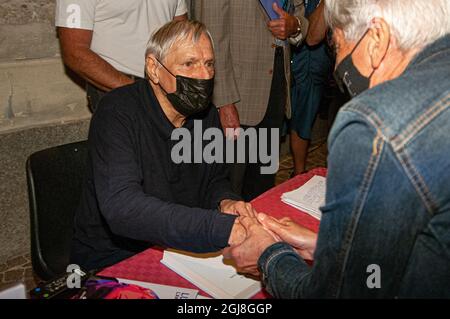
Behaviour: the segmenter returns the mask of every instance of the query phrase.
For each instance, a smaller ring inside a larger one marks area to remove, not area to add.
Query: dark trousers
[[[271,139],[270,128],[278,128],[281,136],[281,129],[285,113],[285,109],[287,94],[287,86],[284,68],[284,59],[283,48],[279,47],[275,51],[273,77],[271,87],[270,95],[267,108],[266,113],[263,119],[255,128],[257,129],[264,128],[268,129],[267,150],[271,150]],[[271,188],[275,186],[275,178],[276,174],[261,174],[260,169],[268,164],[262,164],[258,156],[258,163],[230,164],[230,178],[233,191],[242,196],[245,201],[250,201]],[[246,158],[249,159],[249,146],[247,142],[246,147]],[[251,151],[258,151],[258,147],[253,147]],[[250,127],[242,125],[243,130]],[[258,146],[260,137],[258,133]],[[276,146],[280,146],[279,140]]]

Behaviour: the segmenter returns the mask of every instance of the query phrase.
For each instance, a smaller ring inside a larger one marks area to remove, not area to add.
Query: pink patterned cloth
[[[98,275],[140,281],[149,282],[157,284],[174,286],[199,290],[201,295],[210,297],[207,293],[201,290],[197,287],[165,266],[160,261],[163,256],[163,250],[159,248],[152,248],[145,251],[104,270]],[[326,176],[327,168],[318,168],[307,173],[296,177],[268,191],[252,201],[253,207],[259,212],[263,212],[276,218],[289,217],[301,225],[315,232],[318,232],[319,226],[319,221],[309,215],[281,202],[281,195],[286,192],[292,191],[301,186],[311,179],[315,175]],[[251,299],[258,299],[271,298],[269,294],[263,290]]]

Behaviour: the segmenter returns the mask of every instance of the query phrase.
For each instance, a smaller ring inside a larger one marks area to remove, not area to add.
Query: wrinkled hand
[[[239,245],[233,245],[229,248],[226,248],[223,252],[224,257],[233,259],[237,267],[239,272],[250,274],[257,276],[259,275],[257,264],[259,258],[266,248],[277,242],[277,241],[270,233],[266,231],[256,218],[246,217],[240,217],[239,222],[243,227],[246,233],[246,237]]]
[[[247,233],[245,228],[243,227],[238,218],[237,218],[232,228],[228,243],[231,247],[240,245],[246,238],[247,237]]]
[[[293,16],[288,14],[287,12],[280,8],[278,6],[275,2],[273,5],[273,10],[281,17],[278,19],[272,20],[268,22],[268,28],[277,39],[285,40],[296,33],[297,33],[298,24],[298,20]]]
[[[227,138],[232,139],[237,139],[240,126],[240,121],[238,112],[235,104],[229,104],[219,108],[219,115],[221,124],[225,134]]]
[[[283,218],[279,220],[261,213],[257,217],[258,221],[266,228],[276,234],[280,239],[293,247],[304,260],[313,260],[317,241],[317,234],[297,224],[289,218]]]
[[[250,203],[247,203],[243,201],[238,201],[226,199],[227,200],[222,200],[220,204],[220,211],[227,214],[242,216],[249,216],[255,218],[256,218],[257,214],[256,210],[254,210],[254,209]]]

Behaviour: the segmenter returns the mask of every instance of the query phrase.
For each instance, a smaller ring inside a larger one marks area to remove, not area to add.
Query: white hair
[[[196,44],[202,35],[207,35],[214,50],[214,43],[211,35],[204,24],[200,22],[192,20],[183,20],[179,21],[172,21],[166,24],[156,31],[151,37],[147,45],[145,56],[146,57],[152,53],[159,61],[163,62],[172,47],[176,44],[178,44],[189,40]]]
[[[379,17],[384,19],[391,26],[391,31],[397,42],[400,49],[406,51],[413,49],[420,49],[435,41],[450,32],[450,23],[449,19],[450,7],[450,0],[325,0],[325,17],[329,26],[333,29],[338,28],[343,30],[346,41],[355,41],[359,40],[371,25],[373,18]]]

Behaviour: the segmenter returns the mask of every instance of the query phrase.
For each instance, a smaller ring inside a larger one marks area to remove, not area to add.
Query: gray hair
[[[147,45],[145,56],[146,58],[152,53],[159,61],[163,62],[167,56],[168,53],[173,46],[178,43],[190,40],[194,43],[197,43],[200,38],[203,34],[207,35],[211,42],[214,49],[214,43],[211,34],[203,23],[193,20],[183,20],[181,21],[172,21],[166,24],[156,31],[151,37]]]
[[[399,48],[406,51],[416,48],[420,49],[435,41],[450,32],[449,11],[450,9],[449,0],[325,0],[325,17],[329,26],[333,29],[338,28],[343,30],[346,40],[351,41],[356,41],[361,38],[366,30],[371,26],[371,22],[373,18],[378,17],[383,18],[390,26],[392,32],[398,43]]]

